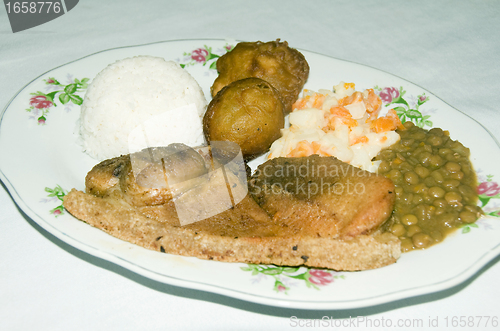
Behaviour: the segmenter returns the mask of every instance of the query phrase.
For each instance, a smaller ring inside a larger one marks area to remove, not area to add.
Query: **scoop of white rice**
[[[199,85],[191,75],[174,62],[166,61],[162,58],[149,56],[138,56],[118,61],[108,66],[98,74],[89,86],[81,107],[80,126],[80,133],[84,150],[91,156],[99,160],[110,158],[129,153],[129,137],[130,133],[147,122],[155,122],[160,125],[156,119],[162,119],[166,124],[165,130],[156,130],[154,134],[144,139],[144,146],[134,146],[134,149],[149,147],[153,141],[155,146],[166,145],[173,142],[180,142],[193,146],[203,141],[201,126],[201,119],[206,109],[207,102]],[[175,123],[189,117],[178,113],[192,109],[197,111],[199,123]],[[177,115],[169,117],[168,113]]]

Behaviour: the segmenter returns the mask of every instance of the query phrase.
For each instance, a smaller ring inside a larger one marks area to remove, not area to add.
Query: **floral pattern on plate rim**
[[[32,114],[31,118],[37,120],[38,124],[42,125],[46,124],[48,112],[51,107],[57,107],[56,96],[61,104],[69,106],[64,109],[69,110],[72,104],[81,105],[83,101],[82,97],[77,94],[86,90],[88,86],[89,78],[84,78],[81,80],[72,78],[68,76],[69,84],[61,84],[58,80],[53,77],[49,77],[48,79],[44,79],[48,91],[56,89],[48,93],[38,91],[34,93],[30,93],[32,96],[29,101],[29,108],[26,108],[26,111]]]
[[[431,115],[423,115],[419,108],[430,99],[423,93],[416,97],[410,96],[405,99],[406,90],[404,90],[402,86],[398,89],[395,87],[382,87],[375,86],[374,89],[381,99],[384,107],[393,106],[391,107],[395,110],[402,123],[409,121],[422,128],[427,127],[432,127],[433,123],[430,120]]]
[[[342,273],[331,270],[299,267],[286,267],[270,265],[262,265],[248,264],[248,267],[241,267],[240,270],[251,272],[252,276],[258,276],[252,280],[252,283],[259,283],[262,279],[271,277],[274,281],[274,292],[287,294],[291,287],[298,285],[291,280],[293,279],[303,281],[308,288],[313,288],[317,290],[334,282],[335,279],[345,279],[345,277]]]
[[[258,283],[264,279],[272,278],[274,281],[273,289],[278,293],[288,294],[288,291],[298,284],[292,280],[298,280],[303,281],[307,288],[313,288],[319,290],[323,287],[332,284],[335,279],[345,279],[345,274],[331,270],[300,267],[285,267],[270,265],[262,265],[248,264],[240,270],[250,272],[253,277],[252,283]],[[493,199],[500,199],[500,185],[493,181],[493,175],[488,175],[486,180],[478,184],[478,192],[482,209]],[[56,217],[64,213],[63,201],[64,197],[67,193],[59,184],[53,188],[46,187],[45,191],[50,199],[44,199],[43,202],[49,202],[58,201],[59,205],[49,211]],[[488,230],[492,227],[483,218],[474,223],[470,224],[465,224],[461,226],[463,234],[470,232],[472,228],[479,228],[479,222],[484,230]],[[500,217],[500,207],[498,203],[493,203],[490,208],[485,210],[485,215],[488,216]]]
[[[219,58],[226,53],[232,50],[234,46],[227,43],[222,49],[213,50],[212,47],[205,45],[202,47],[193,50],[189,52],[183,52],[183,59],[178,61],[181,67],[184,68],[188,66],[193,66],[199,64],[206,66],[208,63],[209,65],[208,69],[216,71],[216,62],[218,62],[214,60]]]
[[[318,290],[322,287],[332,284],[335,279],[346,279],[342,273],[331,270],[300,267],[283,267],[279,266],[248,264],[240,269],[251,273],[254,278],[253,283],[258,283],[263,279],[271,277],[274,281],[274,291],[287,294],[291,287],[298,285],[293,280],[303,281],[306,286]],[[44,83],[56,90],[49,93],[38,92],[31,93],[30,106],[27,111],[33,113],[39,124],[45,124],[46,116],[49,112],[49,108],[56,105],[54,99],[58,93],[61,104],[68,104],[71,100],[72,104],[81,105],[84,100],[76,93],[85,91],[88,86],[89,79],[85,77],[81,80],[69,78],[70,82],[64,86],[53,77],[49,77]],[[402,122],[410,121],[422,128],[432,127],[431,115],[422,113],[420,107],[430,99],[423,93],[417,96],[405,96],[407,91],[400,87],[381,87],[375,86],[374,89],[381,99],[384,107],[392,106]],[[216,73],[216,59],[235,48],[227,43],[223,48],[215,51],[210,47],[206,45],[188,52],[183,52],[183,60],[176,60],[182,68],[199,64],[204,66],[208,65],[209,71]],[[479,201],[487,216],[500,217],[500,204],[494,202],[487,206],[493,199],[500,199],[500,185],[493,181],[493,175],[488,175],[484,179],[478,170],[478,187]],[[47,202],[58,200],[60,204],[49,211],[56,217],[64,213],[63,199],[67,192],[59,184],[53,188],[46,187],[45,191],[50,199],[43,199]],[[462,225],[462,233],[469,233],[472,227],[479,228],[477,223]],[[486,223],[485,229],[489,229]]]
[[[66,195],[68,192],[61,187],[60,185],[57,185],[53,188],[47,187],[46,186],[44,191],[48,193],[47,197],[51,199],[45,199],[41,201],[43,202],[47,202],[58,201],[59,205],[54,208],[50,210],[50,213],[57,217],[58,216],[64,213],[63,200]]]
[[[494,175],[489,174],[485,176],[483,175],[481,170],[477,171],[478,184],[477,191],[479,198],[480,205],[484,212],[486,216],[500,217],[500,186],[497,182],[493,180]]]
[[[29,118],[35,119],[40,126],[46,124],[47,118],[51,107],[57,107],[56,96],[61,104],[70,106],[73,104],[80,105],[83,103],[83,99],[79,94],[87,89],[90,78],[74,79],[68,76],[69,83],[65,84],[61,84],[56,78],[52,77],[43,80],[48,90],[57,90],[47,93],[40,91],[29,94],[33,96],[29,99],[29,107],[25,110],[33,115]],[[216,72],[216,60],[226,53],[232,50],[235,46],[226,43],[224,47],[220,49],[214,50],[210,47],[206,45],[188,52],[184,52],[182,60],[178,59],[177,61],[182,68],[199,64],[205,66],[208,64],[209,71]],[[66,110],[71,110],[67,106]]]

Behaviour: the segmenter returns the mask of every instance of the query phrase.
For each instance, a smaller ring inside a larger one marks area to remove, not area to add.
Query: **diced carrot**
[[[296,101],[292,106],[292,110],[298,109],[302,109],[306,108],[308,100],[310,99],[310,96],[306,96],[305,98],[301,98]]]
[[[387,114],[386,117],[390,117],[394,122],[397,128],[401,130],[405,130],[405,128],[395,110],[394,109],[390,109]]]
[[[319,142],[315,141],[313,141],[311,145],[312,145],[312,147],[314,154],[318,154],[320,153],[321,145]]]
[[[349,117],[331,116],[328,123],[328,127],[332,130],[335,130],[336,119],[340,120],[342,124],[346,125],[350,128],[352,128],[358,126],[358,121]]]
[[[341,106],[335,106],[330,109],[330,113],[335,116],[339,117],[343,117],[350,118],[352,117],[350,113],[345,107]]]
[[[377,133],[394,130],[396,127],[391,119],[386,117],[380,117],[382,118],[378,118],[371,123],[371,128]]]
[[[355,92],[351,95],[343,98],[340,100],[339,101],[339,105],[343,106],[351,104],[357,102],[363,101],[363,96],[361,92],[357,91],[358,92]]]
[[[305,100],[303,98],[299,98],[301,99],[296,100],[292,106],[292,110],[298,109],[302,109],[303,108],[305,104]]]
[[[373,89],[368,89],[368,95],[364,100],[366,107],[368,113],[372,113],[377,112],[381,109],[382,101],[379,96],[375,93]]]
[[[353,83],[344,83],[344,88],[347,89],[351,88],[353,89],[355,88],[355,84]]]
[[[369,140],[368,139],[366,136],[362,136],[360,137],[359,137],[353,140],[350,144],[350,145],[354,145],[360,143],[368,143]]]
[[[297,109],[314,108],[320,109],[326,97],[322,94],[314,93],[316,94],[306,96],[297,100],[292,106],[293,110]]]
[[[376,119],[371,122],[371,128],[377,133],[395,130],[398,129],[404,129],[404,127],[401,122],[394,109],[390,109],[392,110],[389,110],[386,116],[382,117]]]
[[[325,99],[325,95],[321,94],[315,94],[315,96],[312,104],[312,108],[321,109],[322,106]]]
[[[342,123],[346,125],[350,128],[356,127],[359,124],[357,120],[350,118],[341,118]]]
[[[311,155],[315,153],[314,152],[313,148],[309,142],[305,140],[299,142],[295,148],[286,156],[289,157],[306,157]]]

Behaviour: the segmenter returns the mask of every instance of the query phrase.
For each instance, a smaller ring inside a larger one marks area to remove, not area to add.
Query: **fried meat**
[[[322,267],[337,270],[363,270],[381,267],[395,262],[400,254],[400,242],[389,233],[380,234],[373,231],[381,221],[375,221],[366,207],[370,203],[385,203],[383,199],[373,198],[368,200],[349,198],[344,203],[350,207],[336,210],[343,202],[327,203],[329,195],[318,195],[311,203],[299,196],[289,199],[272,196],[257,195],[257,200],[269,211],[274,212],[272,217],[256,203],[250,194],[231,208],[201,221],[184,226],[180,225],[173,198],[165,198],[163,204],[154,199],[135,204],[134,200],[126,197],[128,193],[120,181],[133,181],[134,177],[126,170],[131,158],[124,156],[97,164],[87,177],[87,193],[73,189],[64,199],[64,207],[75,217],[120,239],[157,251],[219,261],[296,266]],[[290,208],[296,202],[301,208],[293,210],[304,215],[303,219],[299,214],[293,217],[283,212],[283,208]],[[196,199],[196,192],[205,189],[202,185],[188,191]],[[307,212],[307,205],[327,206],[323,212],[315,207]],[[374,185],[362,180],[370,189],[382,182],[377,181]],[[372,192],[367,194],[381,198],[383,194]],[[260,186],[260,182],[257,176],[252,185]],[[348,211],[354,211],[357,216],[349,218]],[[372,212],[376,215],[386,217],[384,213]],[[284,207],[278,207],[281,198]],[[338,221],[341,227],[332,223]],[[94,187],[101,187],[97,192]],[[348,236],[355,233],[359,235]]]
[[[321,157],[316,154],[308,157],[286,158],[282,157],[271,159],[259,166],[256,172],[250,181],[249,190],[259,205],[271,215],[276,222],[286,225],[293,234],[297,234],[331,238],[349,238],[374,233],[391,215],[395,201],[394,184],[387,178],[355,167],[341,161],[334,157]]]

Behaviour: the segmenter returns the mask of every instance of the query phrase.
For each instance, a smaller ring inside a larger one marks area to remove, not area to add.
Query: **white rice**
[[[88,88],[81,108],[80,125],[80,134],[84,151],[95,159],[102,160],[129,153],[129,136],[131,132],[149,122],[155,122],[159,125],[165,124],[164,130],[156,130],[153,134],[149,133],[142,145],[137,146],[137,140],[134,149],[166,145],[173,142],[181,142],[191,146],[198,145],[203,142],[203,133],[201,127],[201,119],[206,109],[207,102],[200,87],[193,77],[176,63],[171,61],[166,61],[162,58],[149,56],[138,56],[118,61],[108,66],[97,75]],[[193,110],[198,116],[196,123],[188,123],[189,110]],[[163,122],[159,123],[157,119],[163,118]],[[175,112],[183,112],[172,116]]]

